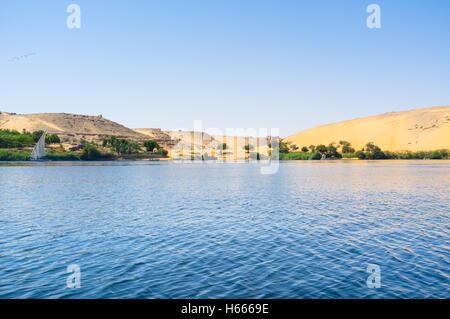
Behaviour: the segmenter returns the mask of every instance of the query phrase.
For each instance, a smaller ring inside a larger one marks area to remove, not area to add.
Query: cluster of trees
[[[342,154],[338,150],[339,146],[335,146],[335,143],[331,143],[327,146],[321,144],[316,146],[311,144],[309,147],[303,146],[300,151],[294,152],[289,152],[289,148],[287,144],[281,141],[280,140],[279,145],[280,159],[285,160],[315,160],[320,159],[324,156],[327,158],[342,158]],[[350,147],[350,143],[346,144],[338,144],[341,146],[345,145],[346,147]],[[294,150],[299,148],[293,147]]]
[[[284,142],[280,140],[278,140],[278,146],[276,147],[271,143],[268,144],[268,147],[271,149],[270,154],[272,154],[272,151],[277,151],[281,154],[286,154],[290,153],[290,150],[288,145]],[[295,151],[298,149],[294,144],[292,150]]]
[[[147,151],[150,152],[156,152],[160,150],[160,146],[159,145],[156,141],[152,140],[149,140],[144,142],[144,147],[146,147]]]
[[[125,139],[118,139],[114,136],[113,136],[108,139],[103,139],[103,144],[102,142],[103,147],[107,147],[108,146],[110,147],[112,152],[114,152],[118,154],[133,154],[138,153],[141,149],[138,143],[133,141],[129,141]]]
[[[350,155],[353,157],[357,157],[360,159],[447,159],[449,156],[449,151],[444,149],[440,150],[437,150],[429,152],[424,151],[412,152],[395,152],[383,151],[379,150],[379,148],[374,151],[368,150],[364,150],[358,151]]]
[[[54,144],[61,143],[61,141],[58,135],[54,134],[47,134],[45,138],[45,143],[48,144]],[[40,130],[39,131],[35,131],[30,135],[32,136],[34,141],[37,142],[40,138],[44,132],[45,131]],[[28,131],[27,133],[24,129],[24,134],[30,134]]]
[[[129,154],[134,154],[138,153],[142,150],[138,142],[131,141],[124,139],[119,139],[113,136],[108,139],[103,139],[102,146],[105,147],[110,147],[112,152],[116,153],[120,155]],[[143,147],[144,146],[148,152],[165,156],[168,154],[168,151],[163,149],[156,141],[152,140],[148,140],[143,143]]]
[[[96,146],[92,145],[86,145],[88,146],[84,147],[80,155],[80,159],[85,160],[98,160],[103,158],[104,157],[102,153],[98,150]]]
[[[16,130],[0,129],[0,148],[20,148],[28,146],[33,146],[37,142],[44,132],[41,130],[32,132],[28,132],[24,129],[21,133]],[[46,143],[48,144],[61,143],[60,138],[55,134],[46,134]]]
[[[338,148],[335,145],[335,143],[331,143],[327,146],[321,144],[316,147],[315,146],[315,151],[326,156],[326,158],[342,158],[342,157],[341,153],[338,152]]]
[[[340,141],[339,144],[342,147],[341,150],[342,153],[354,153],[355,151],[355,150],[352,146],[351,148],[351,143],[346,141]]]
[[[323,144],[306,146],[301,147],[301,152],[306,153],[308,152],[313,153],[325,154],[328,157],[334,157],[341,158],[343,153],[355,153],[355,148],[351,147],[351,143],[346,141],[341,140],[337,145],[333,142],[327,146]],[[284,142],[280,142],[280,145],[284,144],[285,152],[286,153],[290,152],[289,151],[288,147]],[[298,149],[294,144],[291,149]],[[281,146],[280,151],[281,153]]]
[[[13,130],[0,130],[0,148],[20,148],[25,146],[29,146],[35,143],[34,140],[31,135],[22,134],[17,131]]]
[[[449,154],[448,150],[438,150],[430,152],[396,152],[382,151],[380,147],[371,142],[367,143],[361,150],[355,151],[350,142],[344,141],[340,141],[336,146],[336,143],[331,143],[327,146],[322,144],[318,145],[303,146],[300,152],[289,152],[288,145],[283,142],[280,142],[280,159],[306,160],[321,159],[324,154],[326,158],[346,158],[373,159],[443,159],[448,158]],[[296,147],[292,147],[292,149],[297,149]]]
[[[360,159],[388,159],[388,158],[385,153],[379,147],[375,145],[371,142],[370,142],[366,144],[365,148],[356,152],[353,152],[353,157],[357,157]]]
[[[285,153],[283,154],[289,153],[289,148],[287,144],[281,141],[278,142],[278,147],[279,153]],[[269,146],[270,147],[272,147],[271,143]]]
[[[149,140],[144,142],[144,147],[146,147],[148,153],[149,152],[165,156],[167,156],[168,152],[168,151],[162,148],[156,141],[152,140]]]

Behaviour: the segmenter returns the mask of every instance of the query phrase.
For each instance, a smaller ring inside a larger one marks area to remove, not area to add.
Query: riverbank
[[[45,139],[46,156],[42,159],[47,159],[55,161],[74,161],[79,160],[94,161],[105,160],[135,160],[167,158],[168,151],[163,148],[154,140],[146,140],[142,142],[138,142],[112,136],[109,138],[103,138],[101,145],[92,141],[80,140],[79,143],[64,143],[57,134],[48,134]],[[23,161],[28,160],[34,147],[44,133],[42,130],[31,132],[24,130],[21,132],[14,130],[6,130],[0,129],[0,161]]]
[[[80,152],[48,152],[45,158],[52,161],[125,161],[166,160],[170,160],[169,157],[157,154],[138,154],[116,155],[108,153],[100,153],[95,156],[91,157],[86,157]],[[31,152],[23,150],[0,149],[0,161],[29,161],[30,159]]]
[[[280,160],[310,160],[333,159],[348,159],[375,160],[398,159],[414,159],[418,160],[425,159],[449,159],[450,150],[444,149],[429,151],[386,151],[377,146],[372,143],[368,143],[360,150],[356,151],[349,142],[341,141],[337,146],[336,143],[329,144],[328,146],[322,145],[303,147],[302,146],[301,151],[294,148],[294,147],[283,142],[280,142],[279,153]]]
[[[446,160],[450,158],[446,152],[435,151],[433,152],[420,152],[414,153],[410,152],[400,153],[392,153],[384,152],[384,155],[378,157],[369,155],[368,157],[365,153],[359,154],[343,154],[339,157],[335,156],[329,157],[326,156],[322,159],[329,160]],[[321,160],[323,156],[319,153],[293,152],[291,153],[279,153],[279,159],[285,161],[299,161],[303,160],[307,161],[316,160]]]
[[[449,159],[449,151],[444,149],[440,150],[411,152],[410,151],[398,152],[383,151],[375,145],[368,143],[365,149],[357,151],[350,147],[349,143],[339,149],[333,145],[326,146],[322,145],[315,147],[311,146],[311,152],[304,146],[301,151],[292,151],[285,143],[281,142],[278,151],[278,159],[284,161],[304,161],[327,160],[343,160],[347,159],[366,160],[434,160]],[[48,150],[46,159],[54,161],[76,161],[80,160],[89,161],[116,161],[173,160],[167,155],[168,151],[158,150],[154,152],[145,151],[136,149],[135,152],[125,153],[126,149],[119,153],[112,151],[120,148],[116,146],[109,148],[102,147],[99,151],[96,145],[90,144],[86,144],[81,151],[67,151],[61,147],[53,147]],[[15,148],[0,149],[0,161],[25,161],[30,159],[31,149]],[[268,159],[267,157],[258,153],[249,153],[246,157],[247,161]],[[209,157],[205,152],[205,156],[192,156],[192,160],[214,160],[218,157]],[[223,160],[232,162],[234,157],[226,155]],[[272,150],[270,152],[275,155]]]

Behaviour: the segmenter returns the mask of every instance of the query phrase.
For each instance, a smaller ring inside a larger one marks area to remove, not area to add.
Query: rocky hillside
[[[19,114],[0,112],[0,129],[14,129],[20,131],[24,129],[31,132],[34,131],[47,129],[49,133],[60,135],[60,139],[69,141],[85,139],[85,140],[98,142],[103,139],[114,135],[119,138],[125,138],[130,140],[139,141],[147,140],[148,136],[135,131],[117,123],[106,119],[101,116],[92,116],[62,113]]]

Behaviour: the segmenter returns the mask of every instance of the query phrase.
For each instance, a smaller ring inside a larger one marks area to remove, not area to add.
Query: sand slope
[[[25,128],[29,132],[47,129],[49,133],[57,134],[61,137],[71,139],[82,139],[99,141],[105,137],[114,136],[138,141],[148,139],[148,137],[142,134],[117,123],[106,119],[100,116],[92,116],[62,113],[17,114],[6,113],[0,113],[0,129],[14,129],[20,131]]]
[[[384,150],[397,151],[408,150],[412,151],[444,149],[450,149],[450,107],[434,107],[401,112],[394,112],[336,123],[315,127],[284,138],[283,141],[288,142],[300,148],[304,146],[323,144],[327,145],[332,142],[338,143],[341,140],[345,140],[351,143],[355,149],[360,149],[368,142],[373,142]]]

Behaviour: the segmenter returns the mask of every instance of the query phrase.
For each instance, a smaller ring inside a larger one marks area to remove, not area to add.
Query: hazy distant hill
[[[174,146],[177,142],[176,140],[172,139],[170,134],[169,132],[163,131],[159,128],[137,128],[139,129],[134,129],[134,131],[139,133],[145,135],[147,140],[150,139],[155,141],[166,150],[170,150],[170,148]]]
[[[156,141],[166,149],[169,150],[169,156],[174,146],[178,149],[190,150],[193,155],[201,155],[205,153],[210,154],[212,149],[215,149],[220,143],[208,134],[198,132],[194,136],[195,132],[191,131],[162,131],[161,129],[147,128],[139,128],[134,131],[147,135],[150,138]]]
[[[92,116],[62,113],[48,113],[26,114],[19,114],[0,112],[0,129],[14,129],[20,131],[25,128],[29,132],[47,129],[49,133],[57,134],[61,137],[71,140],[76,139],[82,139],[98,141],[102,140],[104,137],[115,136],[122,138],[139,141],[149,139],[144,135],[117,123],[106,119],[100,116]]]
[[[169,150],[170,156],[174,150],[178,153],[183,149],[182,153],[186,152],[187,156],[200,156],[206,153],[210,156],[222,156],[222,151],[220,151],[220,145],[227,144],[225,152],[228,159],[240,159],[245,156],[245,146],[249,144],[249,151],[256,154],[256,151],[262,155],[268,155],[268,145],[271,139],[265,138],[246,137],[236,136],[212,136],[204,132],[184,131],[163,131],[159,129],[144,128],[134,129],[140,133],[148,135],[152,139],[156,141],[165,148]]]
[[[320,126],[300,132],[285,138],[283,140],[299,147],[322,144],[327,145],[332,142],[338,143],[341,140],[345,140],[351,143],[355,149],[359,149],[364,146],[367,142],[373,142],[384,150],[396,151],[407,150],[415,151],[422,150],[450,149],[450,107],[434,107],[401,112],[395,112],[389,113]]]

